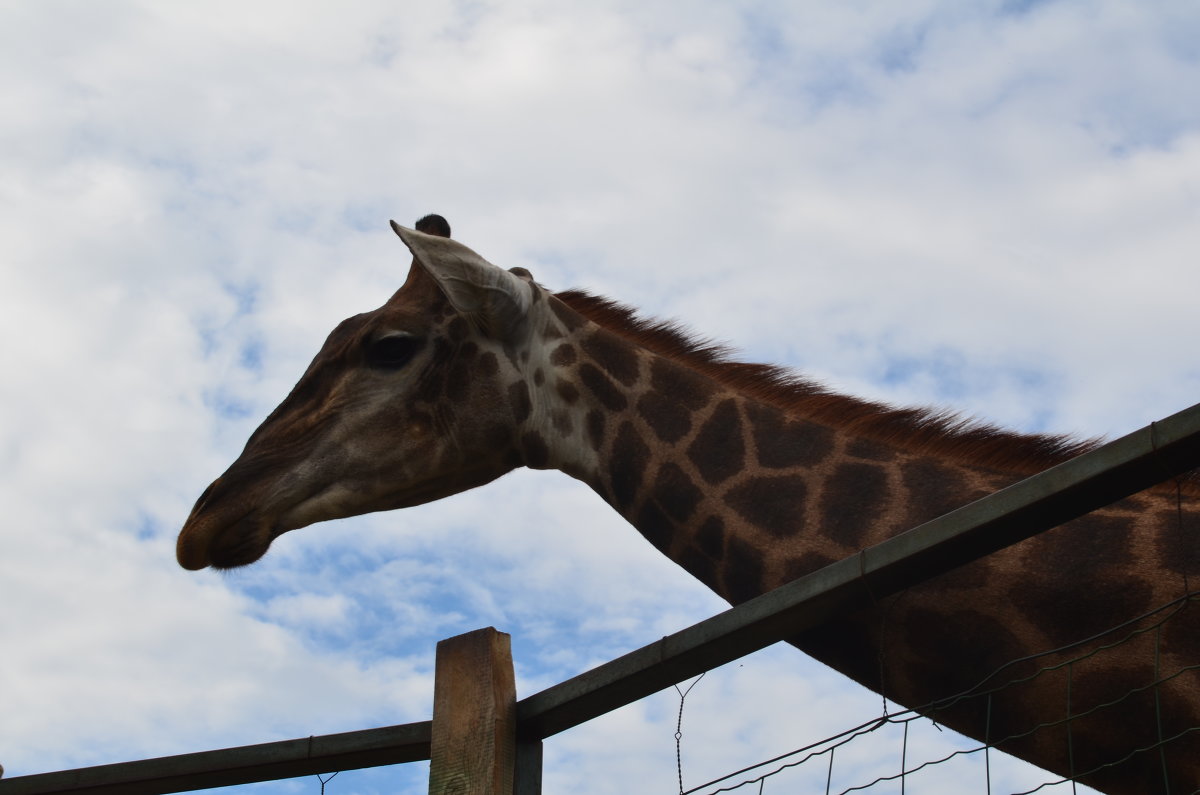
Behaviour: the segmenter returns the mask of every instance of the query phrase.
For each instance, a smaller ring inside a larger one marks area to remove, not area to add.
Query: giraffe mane
[[[810,419],[913,452],[953,458],[965,464],[1031,475],[1096,447],[1101,442],[1064,435],[1017,433],[952,411],[927,408],[899,408],[838,393],[785,367],[738,361],[728,346],[692,334],[677,322],[645,319],[623,304],[580,290],[569,290],[555,295],[573,310],[632,343],[680,363],[728,387],[792,415]]]

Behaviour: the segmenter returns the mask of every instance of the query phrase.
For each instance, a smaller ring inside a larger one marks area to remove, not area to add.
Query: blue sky
[[[528,267],[549,288],[585,287],[733,344],[750,359],[792,365],[838,389],[894,403],[943,405],[1015,428],[1116,436],[1197,402],[1200,373],[1188,343],[1197,336],[1195,252],[1200,249],[1200,12],[1189,2],[630,3],[608,0],[579,7],[538,1],[170,4],[108,1],[0,4],[0,425],[0,763],[13,775],[428,719],[435,641],[489,624],[512,634],[520,695],[526,695],[721,610],[724,603],[659,555],[585,487],[557,473],[522,472],[442,503],[289,533],[259,565],[225,575],[182,572],[173,561],[174,538],[193,501],[288,390],[339,319],[380,305],[404,279],[409,256],[386,224],[444,212],[459,238],[499,265]],[[684,781],[690,785],[832,734],[877,714],[880,702],[789,648],[774,648],[708,675],[687,698]],[[547,792],[675,791],[675,693],[669,691],[546,742]],[[424,789],[423,766],[339,775],[326,793],[393,792],[397,775]],[[847,757],[865,771],[890,769],[898,755],[895,738],[864,743]],[[312,779],[245,788],[266,793],[319,792]],[[954,773],[922,790],[956,792]]]

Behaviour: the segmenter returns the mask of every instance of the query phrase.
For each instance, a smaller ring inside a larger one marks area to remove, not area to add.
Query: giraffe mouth
[[[231,569],[251,564],[264,556],[274,538],[283,532],[259,513],[252,510],[230,523],[222,522],[220,517],[192,517],[186,524],[180,534],[177,545],[177,560],[183,568],[189,570],[199,570],[210,566],[216,569]]]
[[[250,565],[263,557],[274,540],[284,533],[320,522],[368,513],[393,510],[423,504],[487,482],[498,475],[489,470],[472,478],[459,475],[433,478],[400,494],[378,494],[369,500],[342,487],[325,487],[291,504],[284,500],[268,501],[268,507],[259,504],[246,510],[244,501],[225,509],[206,492],[201,498],[179,534],[176,551],[178,563],[185,569],[194,571],[210,567],[225,570]]]
[[[209,548],[210,565],[216,569],[231,569],[251,564],[262,558],[268,550],[271,543],[278,534],[269,523],[260,520],[252,515],[239,522],[215,538]]]

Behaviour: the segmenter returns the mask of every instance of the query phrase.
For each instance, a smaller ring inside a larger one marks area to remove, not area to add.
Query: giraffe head
[[[520,444],[514,437],[514,385],[523,384],[522,365],[530,332],[530,309],[545,294],[525,270],[504,271],[450,238],[444,220],[432,215],[418,223],[419,232],[391,224],[415,257],[406,282],[381,308],[346,319],[336,327],[292,391],[251,436],[242,454],[199,498],[177,540],[177,558],[185,569],[230,568],[259,560],[278,535],[316,522],[420,504],[484,484],[524,463]]]

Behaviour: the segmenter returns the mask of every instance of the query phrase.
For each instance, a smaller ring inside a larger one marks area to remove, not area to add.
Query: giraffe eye
[[[403,334],[394,334],[371,341],[367,344],[365,355],[366,364],[373,369],[392,370],[399,369],[406,365],[423,345],[423,339]]]

